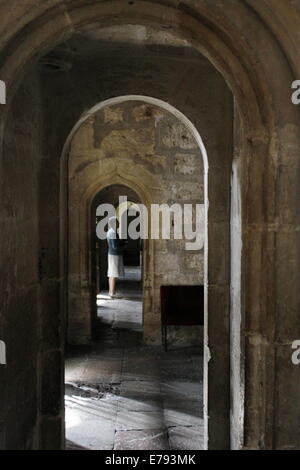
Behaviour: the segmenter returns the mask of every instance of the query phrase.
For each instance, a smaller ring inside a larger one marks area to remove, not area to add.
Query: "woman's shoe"
[[[109,294],[109,297],[112,299],[119,299],[123,298],[123,296],[119,294]]]

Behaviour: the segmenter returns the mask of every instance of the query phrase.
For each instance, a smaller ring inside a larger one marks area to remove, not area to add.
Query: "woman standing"
[[[117,294],[116,293],[116,282],[117,278],[125,276],[124,269],[123,256],[125,248],[125,240],[120,239],[118,234],[119,224],[117,217],[110,217],[108,221],[109,229],[107,233],[108,251],[108,267],[109,289],[109,295],[111,299],[123,297]]]

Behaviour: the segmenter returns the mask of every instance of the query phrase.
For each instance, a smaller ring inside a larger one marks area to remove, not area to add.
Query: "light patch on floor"
[[[161,346],[149,346],[142,344],[142,310],[141,291],[138,287],[137,270],[132,270],[129,274],[129,280],[119,283],[119,292],[123,294],[123,299],[108,299],[106,293],[102,293],[97,297],[98,316],[97,339],[90,348],[78,347],[69,350],[66,361],[66,387],[65,395],[66,417],[66,449],[117,450],[197,450],[203,448],[202,360],[202,349],[197,347],[179,347],[166,353]]]
[[[141,271],[140,267],[125,267],[125,277],[120,279],[117,284],[117,293],[123,296],[121,299],[111,299],[109,296],[107,291],[102,292],[97,295],[98,318],[102,323],[110,325],[116,329],[126,329],[138,331],[142,331],[142,325],[143,321],[142,316],[142,296],[141,275]]]

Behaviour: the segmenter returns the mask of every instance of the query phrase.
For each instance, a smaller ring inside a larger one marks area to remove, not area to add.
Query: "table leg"
[[[165,352],[167,352],[167,326],[163,325],[162,325],[161,329],[162,335],[162,343],[164,347]]]

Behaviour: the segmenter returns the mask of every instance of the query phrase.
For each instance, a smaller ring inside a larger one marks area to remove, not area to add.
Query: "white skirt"
[[[107,276],[110,277],[118,278],[120,277],[124,277],[125,274],[124,269],[123,259],[123,255],[114,255],[108,254],[108,271]]]

